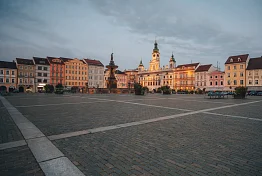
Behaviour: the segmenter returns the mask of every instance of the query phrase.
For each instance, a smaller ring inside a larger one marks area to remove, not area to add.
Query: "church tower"
[[[142,62],[142,58],[138,67],[138,70],[139,72],[144,71],[144,66]]]
[[[158,44],[156,40],[155,39],[154,48],[152,54],[152,58],[150,62],[149,70],[152,71],[159,70],[160,68],[160,53],[158,48]]]
[[[171,68],[171,69],[176,67],[176,63],[173,53],[173,51],[169,62],[169,68]]]

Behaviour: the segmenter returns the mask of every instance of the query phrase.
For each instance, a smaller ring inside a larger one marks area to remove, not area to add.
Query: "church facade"
[[[156,89],[162,86],[170,86],[171,89],[175,89],[176,90],[180,89],[185,90],[193,90],[195,89],[194,84],[194,74],[195,70],[199,65],[199,63],[195,63],[180,65],[176,66],[176,61],[172,52],[168,65],[161,67],[160,64],[160,52],[158,46],[158,44],[155,40],[154,47],[152,54],[152,58],[149,63],[149,67],[147,70],[144,66],[141,59],[139,66],[138,67],[138,82],[143,86],[145,86],[149,88],[149,90],[158,90]]]

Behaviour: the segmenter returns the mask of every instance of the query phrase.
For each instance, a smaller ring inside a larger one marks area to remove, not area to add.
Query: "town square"
[[[262,176],[262,47],[261,42],[262,14],[262,0],[222,0],[218,1],[200,0],[60,0],[0,0],[0,160],[0,176],[224,176]]]
[[[208,175],[261,175],[261,168],[262,158],[261,154],[262,144],[261,134],[262,130],[261,125],[262,121],[261,114],[262,98],[254,96],[243,99],[212,99],[206,98],[202,95],[191,95],[175,94],[171,95],[151,94],[144,96],[138,96],[130,94],[67,94],[63,95],[49,94],[18,94],[14,96],[1,97],[1,142],[0,146],[1,174],[6,175],[42,175],[59,170],[59,165],[45,166],[50,162],[68,159],[80,170],[76,171],[67,165],[66,171],[72,175]],[[46,138],[45,147],[39,147],[34,143]],[[19,119],[12,120],[13,115],[22,116],[29,121],[23,122]],[[12,109],[17,108],[17,113]]]

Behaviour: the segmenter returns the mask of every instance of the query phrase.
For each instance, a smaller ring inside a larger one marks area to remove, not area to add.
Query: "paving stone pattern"
[[[0,108],[0,143],[5,143],[20,140],[24,139],[23,138],[19,130],[13,121],[7,110],[3,107],[4,108]]]
[[[161,121],[154,123],[113,130],[104,132],[63,139],[54,141],[55,144],[85,175],[173,175],[262,175],[262,127],[260,123],[243,119],[236,119],[218,116],[212,116],[205,114],[197,114],[169,120]]]
[[[82,130],[113,125],[137,121],[154,118],[182,113],[184,111],[157,108],[137,105],[128,104],[113,102],[99,102],[101,103],[85,104],[76,105],[54,106],[43,107],[25,108],[17,108],[21,113],[32,122],[46,135],[51,135]]]
[[[29,148],[26,146],[20,146],[22,147],[18,147],[9,149],[1,150],[0,153],[0,175],[3,176],[44,176],[44,174],[40,168]]]

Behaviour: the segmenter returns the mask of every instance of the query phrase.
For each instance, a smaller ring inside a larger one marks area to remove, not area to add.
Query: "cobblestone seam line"
[[[0,96],[0,99],[8,111],[10,115],[21,132],[25,139],[25,141],[28,145],[33,154],[46,176],[56,175],[67,176],[67,175],[74,176],[85,176],[68,158],[64,157],[64,155],[46,136],[32,123],[26,118],[15,108],[3,97]]]
[[[221,115],[230,117],[234,117],[247,119],[254,120],[258,120],[262,121],[260,119],[250,118],[245,117],[237,116],[226,115],[208,112],[209,111],[217,110],[220,109],[233,107],[261,102],[262,101],[252,101],[254,102],[249,102],[245,103],[237,104],[222,106],[214,108],[211,108],[200,110],[195,111],[191,110],[185,110],[191,112],[187,112],[179,114],[168,116],[160,117],[152,119],[145,120],[134,122],[127,123],[109,126],[96,128],[92,129],[84,130],[80,131],[72,132],[61,134],[48,136],[48,137],[50,140],[54,140],[66,138],[71,137],[88,134],[91,133],[101,132],[115,129],[122,128],[139,125],[155,122],[165,120],[171,119],[184,116],[201,113],[204,113],[216,115]],[[133,104],[137,104],[138,103],[134,103],[122,101],[112,100],[113,101],[127,103]],[[165,108],[167,107],[157,106],[160,107]]]
[[[23,146],[28,144],[26,142],[25,140],[18,140],[20,141],[16,141],[4,143],[0,144],[0,150],[4,150],[10,148]]]

